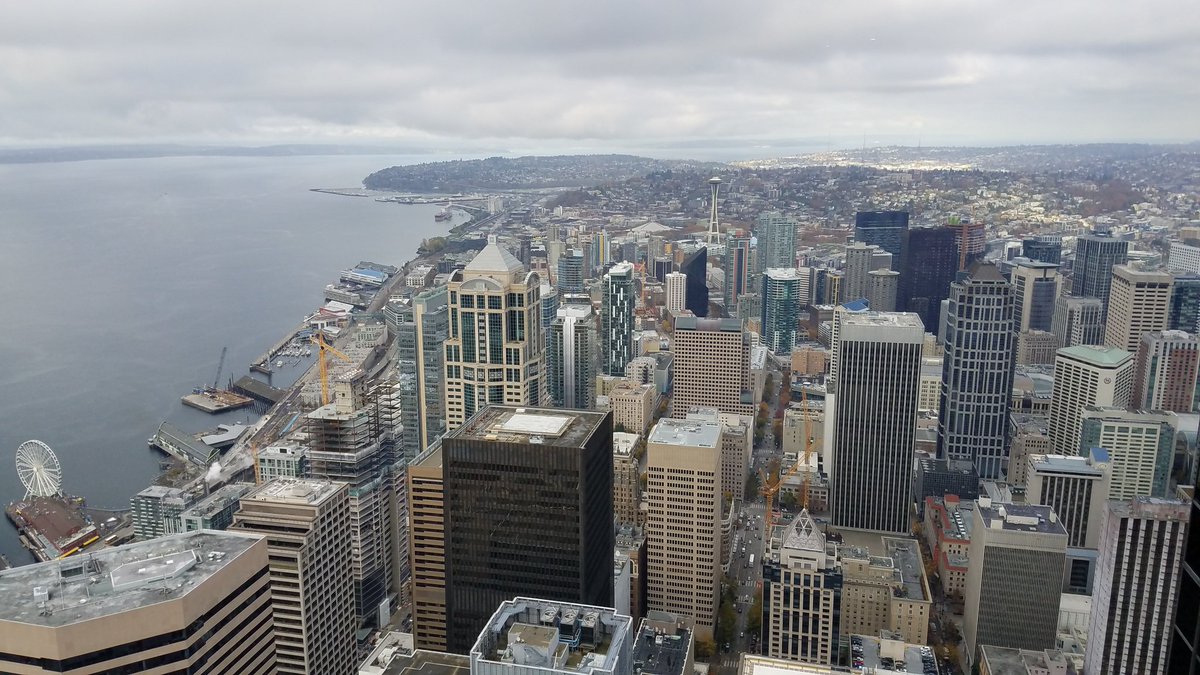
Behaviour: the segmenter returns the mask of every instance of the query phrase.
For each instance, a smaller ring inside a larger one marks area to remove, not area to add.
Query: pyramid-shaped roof
[[[465,268],[465,272],[472,273],[497,273],[510,274],[524,271],[525,267],[514,255],[500,245],[493,234],[489,239],[488,243],[471,261]]]

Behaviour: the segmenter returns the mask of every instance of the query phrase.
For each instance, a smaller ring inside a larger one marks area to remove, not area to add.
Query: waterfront
[[[50,444],[63,464],[65,490],[99,507],[123,508],[130,496],[153,481],[165,456],[147,448],[146,440],[165,419],[191,432],[246,418],[246,410],[213,416],[181,406],[179,397],[213,378],[222,347],[229,346],[222,381],[245,374],[251,361],[320,304],[324,286],[336,280],[339,271],[365,259],[399,266],[412,257],[421,239],[443,234],[451,224],[433,222],[439,206],[403,206],[310,192],[313,187],[352,187],[374,169],[426,159],[380,156],[284,158],[165,158],[0,166],[0,282],[7,325],[0,342],[0,503],[6,504],[24,494],[12,465],[16,447],[32,437]],[[0,549],[17,565],[31,561],[6,520],[0,530]],[[285,367],[272,384],[285,387],[301,370]]]

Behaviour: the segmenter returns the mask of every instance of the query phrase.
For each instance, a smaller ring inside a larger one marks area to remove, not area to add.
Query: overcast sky
[[[1185,141],[1200,139],[1200,13],[1195,0],[860,0],[756,2],[555,1],[307,2],[120,0],[10,2],[0,7],[0,145],[106,142],[303,143],[396,142],[434,147],[502,147],[531,151],[741,145],[764,148],[790,144],[843,147],[860,143],[995,144],[1020,142]]]

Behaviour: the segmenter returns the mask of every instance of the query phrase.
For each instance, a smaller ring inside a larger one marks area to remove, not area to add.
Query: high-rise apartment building
[[[1200,274],[1200,248],[1180,241],[1172,241],[1169,245],[1167,260],[1167,271],[1172,274],[1191,275]]]
[[[859,242],[854,242],[845,247],[845,257],[843,289],[844,298],[848,301],[866,297],[868,292],[871,270],[890,267],[890,265],[877,266],[874,262],[877,254],[882,253],[891,257],[879,247]]]
[[[1171,299],[1168,317],[1168,327],[1173,330],[1181,330],[1193,333],[1200,333],[1200,275],[1181,275],[1175,277],[1172,289]]]
[[[796,266],[796,245],[795,240],[798,224],[795,219],[776,212],[764,212],[757,217],[755,228],[756,243],[758,251],[756,269],[760,272],[773,268],[791,268]]]
[[[1113,266],[1126,264],[1128,257],[1128,242],[1103,235],[1090,234],[1079,237],[1076,241],[1074,262],[1072,268],[1072,281],[1071,294],[1078,297],[1095,297],[1101,300],[1104,308],[1102,314],[1107,311]]]
[[[1098,674],[1135,673],[1150,675],[1180,674],[1187,671],[1168,666],[1168,650],[1176,609],[1197,614],[1196,604],[1180,605],[1180,581],[1185,573],[1182,566],[1187,538],[1188,502],[1153,498],[1137,498],[1130,501],[1109,501],[1099,546],[1098,572],[1094,587],[1084,665],[1085,672]]]
[[[557,268],[557,274],[554,285],[562,293],[580,294],[585,292],[585,281],[589,275],[585,273],[585,262],[583,249],[571,248],[566,250],[558,257]],[[519,260],[512,258],[519,264]]]
[[[1179,574],[1179,598],[1170,631],[1170,647],[1168,671],[1174,675],[1195,675],[1200,672],[1200,614],[1196,610],[1196,598],[1200,598],[1200,547],[1188,546],[1184,551]],[[1200,491],[1193,487],[1188,493],[1188,504],[1187,527],[1194,538],[1200,530]]]
[[[1081,345],[1098,345],[1103,344],[1104,333],[1103,304],[1098,298],[1061,296],[1056,301],[1051,331],[1058,339],[1060,348]]]
[[[268,544],[271,595],[273,608],[278,669],[281,674],[327,673],[331,675],[353,675],[357,663],[355,633],[357,629],[352,579],[346,572],[351,566],[351,553],[349,492],[346,484],[328,481],[300,479],[279,479],[260,486],[243,498],[231,529],[263,536]]]
[[[908,229],[903,232],[904,244],[899,265],[900,279],[899,308],[918,314],[924,326],[931,328],[937,327],[941,302],[948,297],[951,283],[955,280],[959,262],[959,254],[955,231],[945,227]]]
[[[944,227],[954,232],[959,253],[960,271],[970,268],[974,263],[982,260],[986,252],[987,247],[986,228],[984,222],[972,222],[952,218]]]
[[[1116,265],[1113,270],[1108,306],[1104,344],[1133,352],[1137,351],[1142,335],[1146,333],[1162,331],[1168,329],[1170,299],[1173,279],[1168,273],[1139,270],[1127,265]]]
[[[1129,405],[1133,391],[1134,361],[1132,353],[1116,348],[1079,345],[1059,350],[1055,363],[1054,381],[1049,416],[1049,433],[1054,449],[1053,454],[1068,455],[1080,455],[1080,422],[1083,409],[1088,406],[1109,406],[1124,407]]]
[[[400,408],[405,431],[398,444],[398,450],[406,457],[410,458],[425,448],[445,432],[445,418],[443,384],[445,369],[443,344],[449,335],[449,328],[446,287],[440,286],[417,294],[409,301],[388,303],[384,310],[389,330],[394,338],[397,365],[403,378],[407,377],[411,382],[404,385]]]
[[[1049,506],[1058,517],[1068,533],[1068,547],[1096,549],[1100,536],[1104,506],[1109,497],[1111,475],[1108,452],[1102,448],[1092,448],[1086,456],[1072,456],[1035,454],[1027,456],[1026,489],[1026,503]]]
[[[1024,239],[1022,243],[1022,256],[1031,260],[1058,265],[1061,265],[1062,243],[1062,238],[1054,235],[1045,235],[1036,237]]]
[[[839,527],[894,532],[908,532],[914,443],[924,331],[919,318],[911,314],[865,312],[845,315],[841,321],[838,350],[839,367],[837,393],[834,402],[831,488],[832,522]]]
[[[1014,313],[1018,324],[1016,330],[1021,331],[1035,330],[1052,331],[1056,302],[1060,293],[1061,279],[1057,271],[1059,266],[1053,264],[1026,260],[1017,262],[1011,273],[1011,280],[1014,292],[1015,306]]]
[[[183,491],[177,488],[155,485],[151,485],[135,494],[131,499],[131,507],[135,534],[140,539],[149,539],[181,531],[179,524],[179,515],[191,505],[191,498]]]
[[[751,269],[753,262],[751,258],[751,237],[740,232],[727,234],[724,265],[724,301],[727,315],[735,316],[738,299],[743,295],[753,291]],[[668,297],[670,292],[668,288]]]
[[[952,285],[947,316],[938,433],[938,455],[953,460],[971,461],[983,479],[1000,478],[1006,465],[1008,417],[1011,405],[1014,361],[1014,295],[1012,287],[991,263],[976,263],[971,270]]]
[[[1179,428],[1179,418],[1173,413],[1161,411],[1130,410],[1116,407],[1087,406],[1082,409],[1080,424],[1081,448],[1103,447],[1109,455],[1111,468],[1110,499],[1130,499],[1141,496],[1165,497],[1168,493],[1170,472],[1174,455],[1175,436]]]
[[[12,568],[0,573],[0,671],[12,673],[69,673],[199,672],[265,675],[276,673],[276,649],[266,541],[257,535],[201,530],[106,548],[80,556]]]
[[[635,671],[631,651],[635,640],[633,620],[610,607],[565,602],[556,597],[546,598],[514,597],[499,603],[469,647],[470,675],[527,675],[534,672],[544,675],[632,675]]]
[[[633,341],[634,315],[635,306],[634,269],[631,263],[617,263],[604,275],[602,286],[600,325],[601,373],[613,376],[623,376],[627,363],[636,356]]]
[[[766,270],[762,276],[762,305],[761,334],[765,345],[776,355],[789,355],[795,343],[801,305],[800,292],[801,281],[799,271],[794,268],[777,268]]]
[[[762,642],[764,655],[771,657],[827,665],[831,665],[838,657],[841,628],[840,624],[843,583],[842,573],[836,556],[827,545],[825,535],[816,525],[807,511],[803,509],[786,530],[782,538],[777,560],[764,563]]]
[[[854,237],[855,241],[878,246],[899,259],[903,248],[904,234],[909,228],[909,213],[904,211],[861,211],[856,213]]]
[[[1006,504],[993,505],[990,499],[980,499],[974,511],[965,590],[964,633],[968,659],[974,662],[981,645],[1029,649],[1049,649],[1055,646],[1058,623],[1060,595],[1056,590],[1061,587],[1066,561],[1067,533],[1051,508],[1046,506]]]
[[[490,405],[443,438],[442,449],[445,520],[445,570],[447,650],[461,653],[469,649],[493,610],[506,599],[525,594],[587,604],[606,605],[613,599],[613,468],[611,415],[603,413]]]
[[[900,273],[889,269],[878,269],[870,271],[866,292],[866,297],[871,311],[892,312],[897,310]]]
[[[698,317],[707,317],[709,305],[709,294],[707,282],[707,260],[708,252],[706,247],[702,246],[684,256],[678,270],[686,276],[685,308]]]
[[[673,361],[673,391],[671,399],[671,416],[682,419],[693,408],[714,408],[724,413],[754,416],[754,404],[750,377],[750,341],[739,319],[702,319],[691,317],[676,318],[671,350]]]
[[[721,423],[712,421],[661,419],[652,430],[647,440],[647,462],[648,478],[646,496],[649,508],[647,524],[648,560],[648,609],[693,616],[697,635],[711,639],[714,630],[722,570],[720,558],[722,509],[720,451]]]
[[[1143,334],[1135,358],[1135,387],[1131,405],[1150,410],[1165,410],[1180,413],[1191,413],[1196,402],[1197,383],[1200,378],[1200,339],[1196,335],[1181,331],[1170,330]]]
[[[487,405],[493,404],[537,406],[544,401],[543,363],[544,347],[540,294],[541,282],[536,274],[527,272],[519,260],[496,242],[494,237],[465,268],[452,273],[448,283],[450,335],[445,344],[446,381],[445,392],[447,428],[454,429]],[[568,293],[571,289],[560,284],[559,290]]]
[[[665,285],[666,303],[666,307],[672,316],[676,316],[685,309],[686,305],[687,276],[680,272],[672,272],[666,275]]]
[[[570,304],[560,307],[551,328],[550,337],[547,348],[548,382],[551,402],[554,406],[572,409],[589,409],[594,405],[595,393],[595,378],[598,372],[599,347],[596,316],[590,304]]]
[[[413,460],[406,470],[407,494],[410,518],[408,557],[410,561],[412,585],[412,630],[416,646],[422,649],[447,651],[446,608],[445,529],[444,512],[445,499],[443,480],[442,451],[440,440]]]

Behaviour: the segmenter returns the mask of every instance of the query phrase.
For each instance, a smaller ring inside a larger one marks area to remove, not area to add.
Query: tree
[[[761,481],[759,475],[755,472],[751,471],[746,480],[744,492],[744,501],[748,503],[756,501],[759,495],[760,485]]]
[[[716,643],[712,640],[700,638],[695,640],[694,646],[696,659],[707,659],[712,657],[715,653],[716,649]]]
[[[746,631],[752,635],[759,635],[761,631],[763,607],[763,592],[760,587],[756,592],[749,613],[747,620]]]

